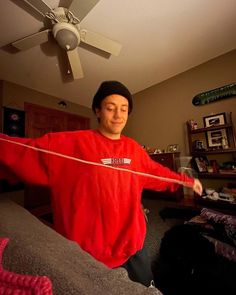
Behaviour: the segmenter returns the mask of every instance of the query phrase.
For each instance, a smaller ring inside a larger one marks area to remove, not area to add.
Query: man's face
[[[99,119],[99,129],[102,134],[109,138],[114,139],[119,139],[122,131],[126,124],[128,117],[128,111],[129,107],[128,100],[124,97],[120,95],[114,94],[113,95],[107,96],[101,103],[101,107],[100,109],[96,109],[96,114]]]

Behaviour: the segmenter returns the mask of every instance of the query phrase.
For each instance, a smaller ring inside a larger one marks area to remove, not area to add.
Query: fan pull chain
[[[52,21],[56,23],[68,23],[69,21],[68,16],[67,18],[66,10],[64,8],[60,7],[57,8],[45,14],[47,18],[48,18]],[[73,18],[74,19],[75,19],[74,15]]]
[[[79,24],[80,22],[79,18],[78,18],[70,11],[68,11],[66,15],[68,19],[68,22],[73,24],[76,25],[74,24]]]
[[[59,23],[59,21],[56,16],[54,12],[52,11],[48,12],[44,15],[49,19],[55,21],[57,23]]]

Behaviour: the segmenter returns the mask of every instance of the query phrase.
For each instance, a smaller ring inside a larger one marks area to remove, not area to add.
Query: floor
[[[148,250],[151,260],[154,258],[158,251],[160,246],[161,239],[166,231],[173,226],[179,224],[183,224],[187,220],[196,215],[194,211],[190,208],[185,208],[181,207],[172,201],[167,201],[162,199],[150,198],[143,198],[143,205],[146,210],[147,208],[149,212],[147,215],[148,220],[147,225],[147,234],[145,244]],[[162,218],[167,217],[164,219]]]

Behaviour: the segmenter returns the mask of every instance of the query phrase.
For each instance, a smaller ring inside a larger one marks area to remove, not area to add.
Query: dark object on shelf
[[[196,151],[205,151],[204,145],[203,141],[199,140],[195,140],[193,144],[193,149]]]
[[[232,84],[227,85],[208,91],[198,94],[194,97],[192,101],[193,105],[197,106],[202,105],[208,104],[214,102],[228,98],[232,97],[236,95],[236,83],[232,83]]]
[[[213,173],[218,173],[219,171],[219,166],[217,161],[215,160],[210,160],[210,166],[212,167],[213,171]]]
[[[220,166],[221,169],[236,169],[236,161],[226,161],[228,162],[223,162]]]
[[[208,171],[207,167],[208,169],[209,163],[208,158],[205,156],[200,156],[198,157],[194,157],[192,163],[193,161],[194,168],[197,169],[198,172],[206,172]]]

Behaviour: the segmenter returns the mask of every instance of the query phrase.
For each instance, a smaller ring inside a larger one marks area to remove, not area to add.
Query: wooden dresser
[[[165,166],[171,169],[172,170],[177,171],[176,161],[178,157],[179,159],[180,154],[179,152],[177,153],[165,153],[153,154],[149,156],[155,161],[158,162],[164,166]]]
[[[151,154],[150,157],[155,161],[163,165],[176,172],[178,168],[176,164],[178,157],[179,159],[180,153],[178,152],[174,153],[167,153]],[[178,190],[176,192],[172,193],[171,193],[167,191],[161,192],[157,192],[149,190],[144,190],[143,195],[143,197],[164,198],[163,199],[173,200],[178,201],[184,197],[183,191],[183,187],[181,185]]]

